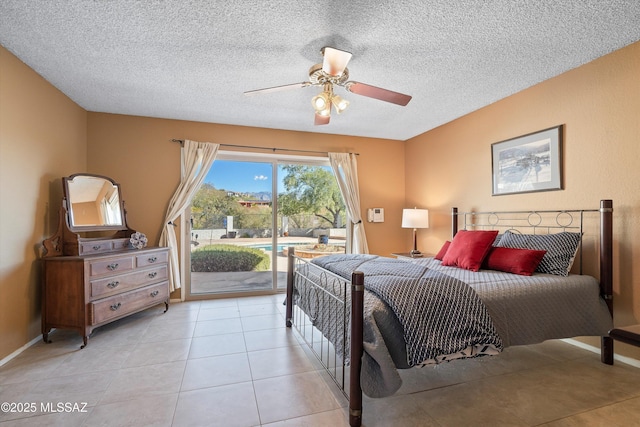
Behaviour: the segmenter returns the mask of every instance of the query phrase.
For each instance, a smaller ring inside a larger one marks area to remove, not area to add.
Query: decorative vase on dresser
[[[165,303],[165,313],[169,308],[168,248],[146,247],[146,237],[128,227],[119,185],[109,178],[90,174],[77,174],[63,178],[64,197],[60,211],[58,232],[44,241],[42,297],[42,333],[44,342],[50,342],[48,335],[53,328],[75,329],[83,338],[82,349],[86,346],[90,334],[96,328],[158,304]]]

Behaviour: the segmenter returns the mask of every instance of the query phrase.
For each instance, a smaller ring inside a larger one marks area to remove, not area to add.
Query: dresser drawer
[[[79,246],[79,255],[88,255],[99,254],[122,250],[130,249],[131,247],[129,238],[118,238],[120,239],[90,240],[81,242]]]
[[[129,273],[90,281],[90,295],[92,299],[104,297],[113,294],[123,292],[143,286],[161,281],[165,281],[168,276],[167,265],[165,264],[149,269],[139,270]]]
[[[97,240],[95,241],[88,241],[80,243],[80,247],[79,254],[82,255],[86,255],[97,254],[111,251],[113,246],[111,240]]]
[[[133,270],[134,266],[134,260],[133,256],[129,256],[125,257],[121,257],[105,259],[101,259],[89,262],[89,272],[90,276],[98,276],[108,274],[116,274]]]
[[[136,267],[145,267],[153,265],[162,264],[166,264],[168,261],[168,251],[164,251],[147,253],[136,256]]]
[[[112,239],[112,244],[113,250],[117,251],[122,250],[132,249],[130,238],[122,238],[118,239]]]
[[[95,325],[132,313],[139,310],[162,302],[167,300],[169,295],[168,282],[161,283],[134,290],[98,300],[89,304],[90,324]]]

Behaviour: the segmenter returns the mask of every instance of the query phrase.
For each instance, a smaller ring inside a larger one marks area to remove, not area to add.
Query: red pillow
[[[499,247],[492,247],[482,266],[483,268],[511,273],[520,275],[531,276],[536,269],[546,253],[546,250],[536,250],[515,248]]]
[[[498,232],[497,230],[487,231],[476,231],[460,230],[455,236],[442,260],[442,265],[449,266],[454,266],[473,271],[478,271],[482,265],[482,262],[492,246]]]
[[[446,241],[442,247],[437,254],[436,254],[434,258],[437,260],[442,260],[448,249],[451,243],[451,241]]]

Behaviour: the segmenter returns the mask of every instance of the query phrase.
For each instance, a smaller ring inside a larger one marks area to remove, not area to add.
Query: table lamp
[[[429,219],[428,210],[415,208],[413,209],[403,209],[402,222],[402,228],[413,228],[413,248],[410,253],[412,257],[419,257],[423,255],[417,248],[417,228],[429,228]]]

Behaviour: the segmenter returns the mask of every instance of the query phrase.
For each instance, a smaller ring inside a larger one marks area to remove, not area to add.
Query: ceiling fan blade
[[[322,70],[329,75],[337,77],[341,75],[346,67],[352,56],[351,52],[348,52],[333,48],[329,47],[323,47],[322,52],[324,57]]]
[[[324,125],[329,124],[330,118],[330,116],[326,116],[315,113],[315,116],[314,125]]]
[[[287,90],[291,89],[302,88],[312,84],[309,82],[304,82],[298,83],[291,84],[272,87],[247,91],[243,94],[249,96],[253,95],[265,93],[269,93]]]
[[[349,91],[364,96],[369,97],[388,102],[403,106],[406,106],[412,97],[408,95],[396,92],[370,85],[353,81],[345,83],[344,87]]]

